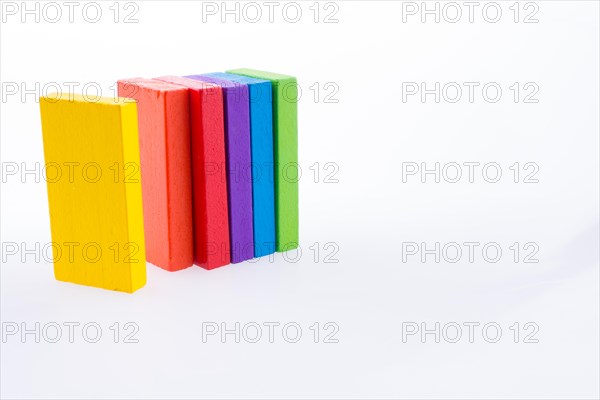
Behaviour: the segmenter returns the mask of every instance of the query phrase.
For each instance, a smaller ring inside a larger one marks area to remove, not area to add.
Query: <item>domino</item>
[[[237,84],[224,80],[201,75],[193,75],[186,78],[216,84],[222,87],[223,95],[225,138],[227,161],[227,177],[231,259],[231,263],[237,263],[254,258],[253,228],[253,215],[251,169],[250,122],[248,99],[248,86]]]
[[[194,262],[193,235],[191,158],[189,100],[188,90],[183,87],[149,79],[136,78],[117,81],[119,96],[135,99],[138,107],[139,139],[147,261],[170,272],[190,267]]]
[[[191,141],[193,204],[194,248],[194,258],[197,265],[210,270],[230,263],[229,221],[228,216],[225,150],[225,140],[222,90],[220,86],[191,79],[173,76],[165,76],[154,79],[172,84],[179,85],[188,89],[191,121]]]
[[[53,251],[55,278],[60,281],[131,293],[144,286],[146,282],[146,267],[141,185],[140,180],[137,113],[136,104],[126,99],[101,98],[92,102],[87,102],[83,96],[55,94],[40,98],[40,107],[45,161],[48,173],[47,184]]]
[[[297,107],[298,91],[296,78],[291,76],[249,69],[236,69],[227,71],[228,73],[246,76],[258,79],[270,80],[273,86],[273,113],[274,133],[275,187],[276,243],[276,251],[283,252],[298,247],[299,237],[299,208],[298,203],[299,199],[298,184],[298,126]]]
[[[243,85],[248,85],[249,95],[250,129],[251,143],[252,177],[253,222],[254,244],[254,257],[259,257],[271,254],[275,251],[275,208],[274,185],[273,135],[272,86],[269,80],[258,79],[226,73],[217,73],[203,74],[203,76],[226,80]]]

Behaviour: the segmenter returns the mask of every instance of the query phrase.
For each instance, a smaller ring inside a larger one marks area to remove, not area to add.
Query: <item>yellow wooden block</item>
[[[89,102],[81,96],[68,96],[64,94],[41,97],[40,102],[53,250],[55,276],[57,280],[132,293],[146,284],[146,263],[144,239],[137,110],[135,101],[127,99],[103,98]]]

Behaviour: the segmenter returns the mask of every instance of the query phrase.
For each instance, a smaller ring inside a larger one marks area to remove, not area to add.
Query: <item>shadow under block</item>
[[[139,138],[142,184],[145,233],[147,253],[147,261],[170,272],[190,267],[193,263],[192,181],[191,172],[189,101],[188,91],[183,87],[149,79],[136,78],[118,81],[118,96],[136,99],[138,110]]]
[[[138,128],[136,104],[125,99],[104,98],[88,103],[81,95],[72,97],[61,95],[57,101],[57,96],[40,98],[40,106],[45,160],[48,171],[47,183],[55,276],[57,280],[131,293],[146,285],[146,268],[141,186],[139,168]]]
[[[227,196],[223,99],[222,90],[220,86],[191,79],[173,76],[167,76],[154,79],[188,88],[189,96],[191,124],[191,142],[194,236],[194,258],[196,264],[206,269],[213,269],[230,263],[230,250]]]
[[[236,84],[231,82],[199,75],[187,76],[188,78],[219,85],[223,91],[224,123],[227,160],[227,177],[229,212],[231,263],[237,263],[254,258],[253,230],[253,219],[251,168],[250,128],[248,98],[248,86]]]
[[[254,242],[254,257],[260,257],[273,253],[275,249],[275,210],[274,187],[273,130],[272,84],[269,80],[257,79],[239,75],[218,72],[202,75],[219,79],[224,79],[242,85],[248,85],[252,167],[253,222]]]
[[[260,79],[270,80],[273,86],[273,113],[274,135],[275,185],[276,235],[276,250],[280,252],[289,250],[298,247],[299,238],[298,173],[298,124],[297,109],[298,91],[296,78],[291,76],[249,69],[234,69],[226,72]]]

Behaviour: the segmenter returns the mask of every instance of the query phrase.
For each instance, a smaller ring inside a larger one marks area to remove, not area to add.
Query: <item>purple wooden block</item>
[[[223,90],[223,94],[225,125],[225,136],[227,167],[227,182],[230,230],[231,254],[231,263],[238,263],[254,257],[252,186],[250,123],[248,86],[244,84],[238,84],[225,80],[199,75],[185,76],[188,78],[220,85]]]

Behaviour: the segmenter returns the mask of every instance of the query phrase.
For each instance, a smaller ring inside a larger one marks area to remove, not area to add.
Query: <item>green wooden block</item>
[[[275,178],[276,244],[276,251],[281,252],[297,248],[299,241],[299,226],[298,183],[299,177],[298,154],[298,123],[297,112],[298,90],[296,78],[291,76],[243,68],[225,71],[225,72],[261,79],[270,80],[272,84],[274,149]],[[262,179],[267,179],[270,174],[262,173]]]

